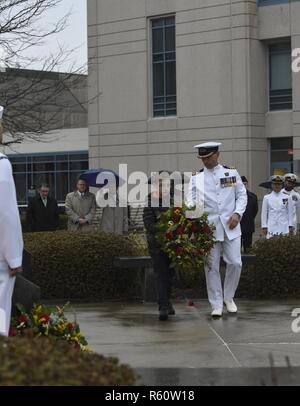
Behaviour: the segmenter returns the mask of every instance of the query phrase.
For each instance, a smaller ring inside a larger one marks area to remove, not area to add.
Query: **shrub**
[[[243,267],[241,279],[237,293],[237,296],[251,298],[285,298],[289,297],[296,298],[300,297],[300,236],[284,237],[275,237],[269,240],[263,239],[257,241],[253,247],[253,251],[257,256],[257,264],[254,266]]]
[[[137,253],[136,255],[143,256],[149,256],[149,254],[146,236],[144,233],[139,233],[135,231],[133,231],[128,234],[129,241],[130,240],[131,241],[136,245]]]
[[[256,242],[251,252],[257,256],[257,261],[256,265],[245,265],[243,266],[240,280],[236,294],[236,298],[259,299],[269,299],[300,298],[300,236],[293,236],[289,237],[277,237],[267,240],[262,238]],[[186,296],[206,298],[207,296],[204,270],[199,270],[199,274],[195,276],[187,272],[179,274],[174,281],[174,288],[173,292],[175,296]],[[222,269],[221,274],[224,280],[224,273]]]
[[[46,338],[20,337],[14,337],[6,338],[0,337],[0,386],[74,386],[108,386],[133,385],[135,381],[134,373],[130,367],[125,365],[119,365],[117,358],[109,358],[93,353],[85,353],[71,347],[66,343],[62,341],[57,341]]]
[[[111,299],[130,298],[140,295],[139,279],[135,271],[125,270],[115,270],[113,266],[113,259],[117,256],[133,256],[139,254],[139,249],[131,238],[110,233],[98,232],[54,231],[56,232],[25,233],[24,238],[25,247],[33,256],[33,282],[41,287],[42,297],[46,299],[89,299],[97,300],[107,298]]]

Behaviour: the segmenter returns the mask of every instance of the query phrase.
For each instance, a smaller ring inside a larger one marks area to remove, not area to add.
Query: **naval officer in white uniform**
[[[0,153],[0,243],[0,335],[7,336],[9,331],[11,313],[12,297],[16,274],[22,271],[21,265],[22,261],[23,244],[22,233],[16,197],[16,192],[12,172],[12,168],[10,163],[6,156]],[[3,109],[0,105],[0,144],[2,141],[2,117]]]
[[[300,208],[300,194],[293,189],[296,185],[297,180],[297,176],[292,173],[288,173],[284,175],[284,186],[283,193],[291,196],[293,201],[293,225],[294,229],[293,230],[295,235],[297,234],[298,220],[297,221],[298,213],[298,212]]]
[[[261,225],[263,234],[269,239],[277,235],[284,235],[293,234],[294,218],[293,220],[294,212],[292,197],[284,193],[282,189],[284,180],[283,176],[273,175],[270,179],[272,188],[272,192],[269,194],[264,196],[261,214]]]
[[[236,169],[229,168],[218,163],[219,153],[218,149],[221,143],[215,142],[208,142],[194,146],[198,151],[198,158],[202,159],[204,167],[198,174],[191,177],[187,197],[187,202],[188,206],[195,205],[201,194],[201,188],[204,189],[204,211],[208,213],[208,221],[216,226],[215,234],[216,242],[210,253],[205,269],[208,297],[210,303],[212,307],[212,317],[218,317],[222,316],[223,310],[223,303],[225,303],[228,312],[233,313],[237,312],[237,308],[233,300],[239,281],[242,267],[240,246],[241,248],[241,234],[240,221],[247,205],[247,196],[246,189]],[[223,257],[226,264],[226,274],[224,284],[224,293],[222,287],[220,273],[220,261],[221,251],[223,251]]]

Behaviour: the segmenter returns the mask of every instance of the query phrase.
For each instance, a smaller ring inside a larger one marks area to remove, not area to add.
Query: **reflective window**
[[[154,117],[161,116],[177,115],[176,96],[176,55],[175,32],[175,16],[170,17],[155,19],[151,21],[152,35],[152,53],[153,97],[153,113]]]
[[[51,195],[55,197],[59,203],[65,203],[66,194],[74,190],[76,181],[82,172],[88,169],[88,152],[72,153],[74,152],[66,153],[61,154],[56,153],[52,154],[11,155],[9,158],[12,165],[16,187],[18,204],[22,205],[28,203],[28,197],[32,196],[35,190],[42,182],[49,183]]]
[[[284,175],[284,174],[293,172],[293,137],[283,137],[281,138],[274,138],[270,140],[270,162],[271,174]]]
[[[290,41],[286,43],[269,45],[269,77],[270,75],[269,84],[269,98],[270,110],[283,110],[292,109],[292,90],[291,47]]]
[[[293,0],[257,0],[258,5],[260,6],[264,6],[276,4],[288,3],[292,1]]]

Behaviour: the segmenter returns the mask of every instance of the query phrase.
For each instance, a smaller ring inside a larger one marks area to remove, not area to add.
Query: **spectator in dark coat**
[[[170,268],[170,259],[161,249],[161,247],[156,238],[156,231],[157,233],[156,225],[162,212],[168,210],[168,207],[162,207],[162,186],[160,181],[159,193],[153,198],[158,198],[159,202],[159,207],[151,207],[151,195],[148,196],[148,206],[144,208],[143,215],[143,219],[146,230],[148,246],[149,252],[153,261],[153,267],[156,279],[158,297],[159,313],[159,320],[163,321],[168,319],[168,315],[174,315],[175,311],[170,300],[172,271]],[[171,196],[171,205],[172,203],[172,194]]]
[[[28,204],[27,215],[27,223],[30,231],[34,232],[41,231],[53,231],[58,228],[59,220],[59,211],[56,199],[49,196],[49,186],[44,183],[39,186],[38,191],[38,195],[30,200]]]
[[[247,253],[252,246],[252,238],[255,231],[255,218],[258,212],[258,200],[256,195],[248,190],[247,185],[248,187],[248,182],[246,177],[242,176],[241,178],[246,188],[247,192],[247,196],[248,200],[246,209],[241,220],[241,230],[242,234],[241,239],[243,247],[244,253]]]

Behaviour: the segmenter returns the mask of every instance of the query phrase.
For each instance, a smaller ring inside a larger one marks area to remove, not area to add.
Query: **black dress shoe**
[[[176,313],[174,308],[171,302],[169,302],[168,305],[168,314],[171,315],[175,315],[175,313]]]
[[[164,321],[168,320],[168,307],[166,306],[160,306],[159,309],[159,319],[160,321]]]

